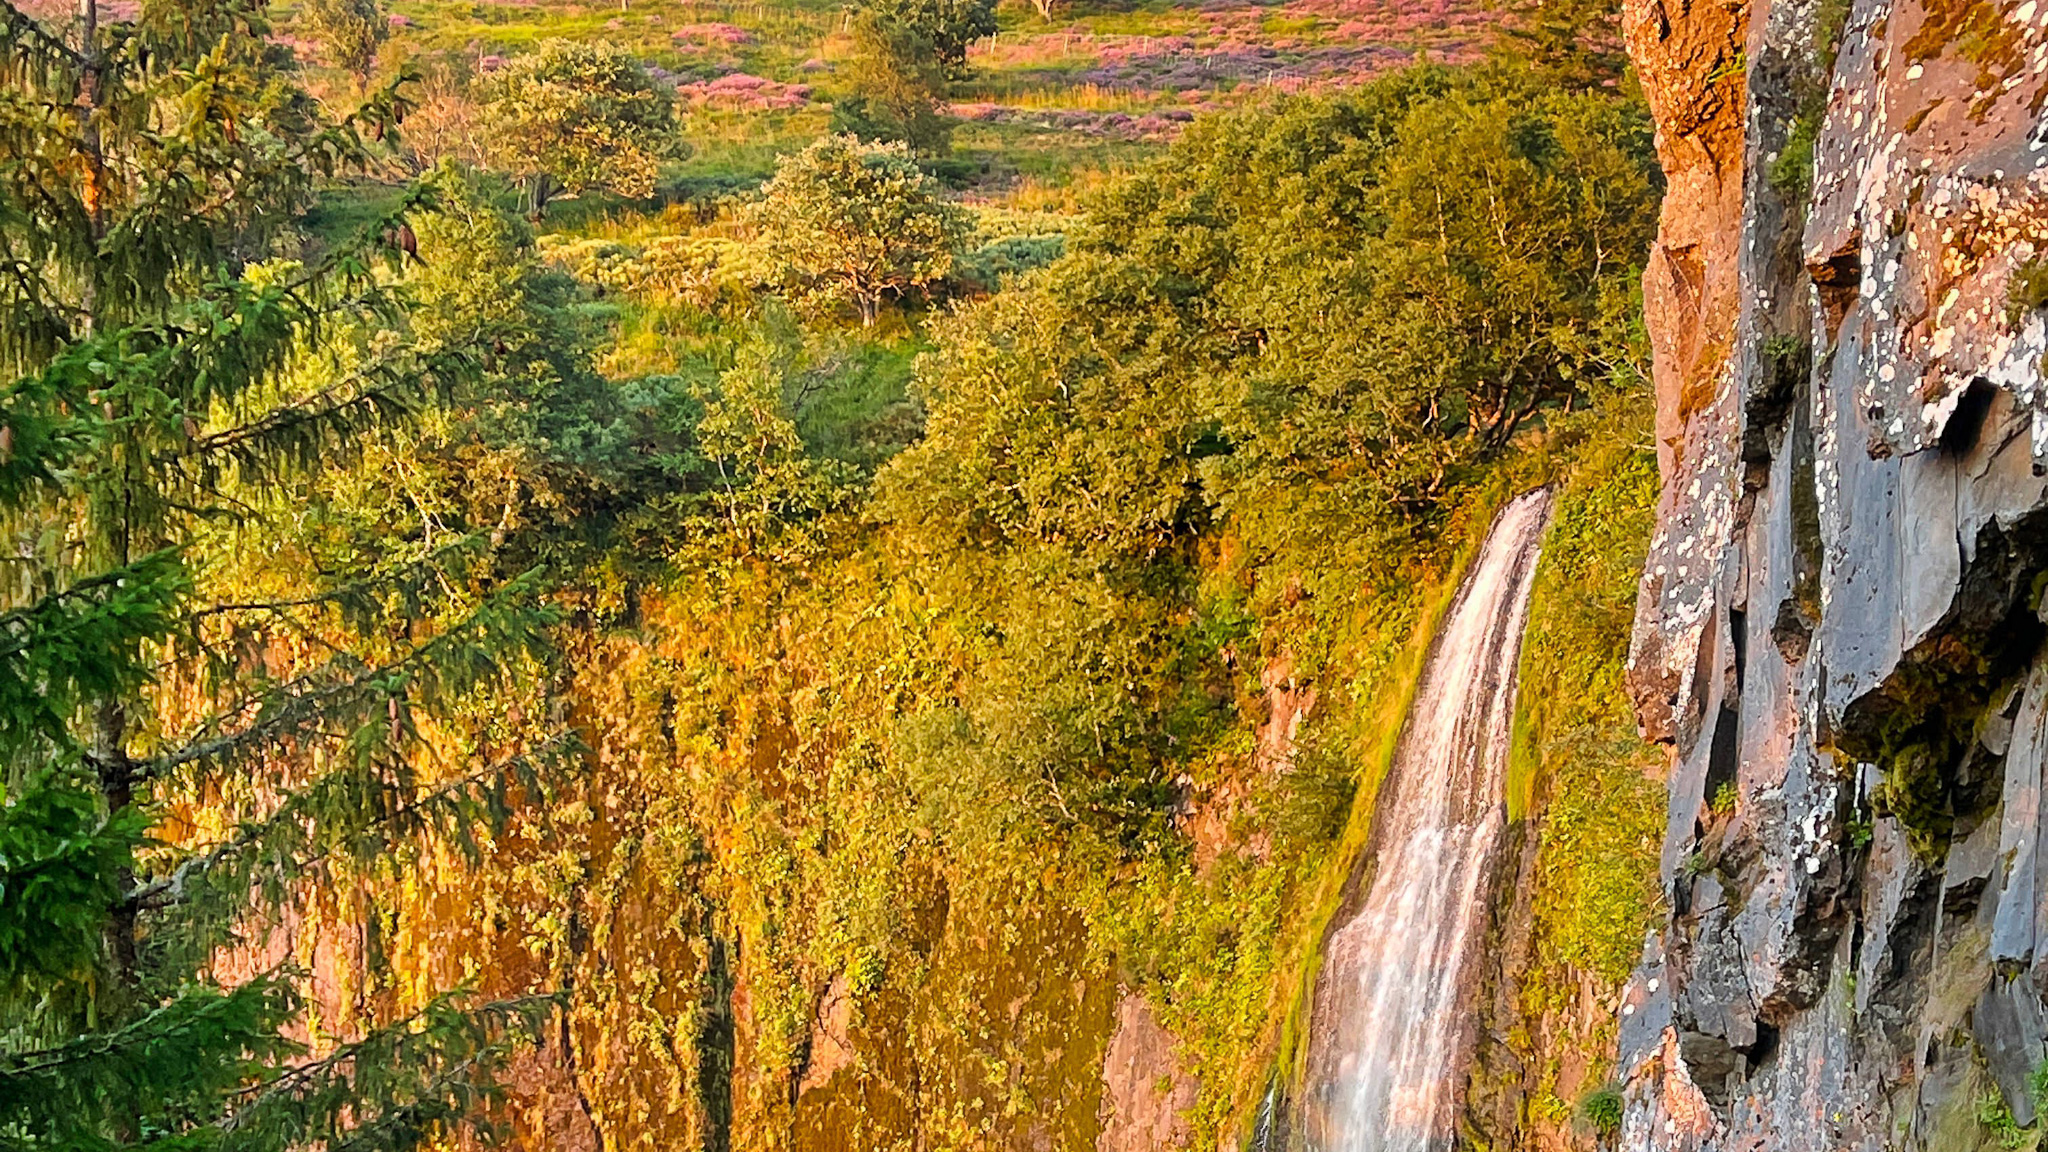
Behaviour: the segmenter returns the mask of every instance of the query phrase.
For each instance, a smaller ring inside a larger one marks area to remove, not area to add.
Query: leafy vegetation
[[[527,183],[530,212],[538,218],[557,186],[574,193],[603,188],[636,200],[652,194],[658,161],[686,149],[675,134],[671,97],[631,55],[613,48],[557,39],[543,41],[532,55],[521,56],[486,81],[483,112],[488,154],[493,163]]]
[[[496,540],[347,531],[316,493],[429,397],[469,395],[482,346],[468,317],[437,334],[411,331],[399,286],[408,216],[428,199],[412,194],[369,240],[292,257],[290,220],[317,177],[375,162],[367,137],[390,121],[396,101],[387,91],[348,118],[331,121],[286,79],[258,8],[204,3],[144,9],[133,21],[98,23],[91,4],[67,39],[26,18],[7,21],[0,48],[11,113],[0,140],[0,250],[11,254],[0,362],[9,370],[0,501],[12,559],[0,677],[7,696],[1,901],[0,1123],[18,1148],[323,1147],[344,1133],[353,1147],[402,1150],[474,1133],[496,1091],[493,1064],[551,1013],[547,992],[486,1002],[449,983],[310,1027],[303,982],[288,964],[258,958],[341,884],[407,877],[406,850],[506,821],[508,789],[538,779],[539,742],[507,726],[478,759],[447,772],[423,756],[422,732],[467,703],[520,689],[516,669],[540,656],[551,617]],[[247,575],[236,545],[292,527],[283,561]],[[54,105],[76,106],[76,118],[18,114]]]
[[[1602,1137],[1611,1137],[1619,1132],[1624,1115],[1625,1101],[1619,1086],[1609,1081],[1597,1087],[1581,1099],[1579,1109],[1581,1115]]]
[[[309,0],[304,11],[304,18],[309,27],[320,39],[333,63],[360,79],[367,79],[373,72],[379,48],[390,35],[390,23],[375,0]]]
[[[11,400],[0,440],[0,502],[22,547],[0,667],[0,734],[10,752],[0,911],[5,1122],[48,1146],[199,1145],[251,1130],[278,1148],[460,1142],[494,1119],[527,1136],[577,1122],[646,1146],[1093,1147],[1102,1110],[1101,1060],[1121,995],[1140,996],[1175,1039],[1202,1141],[1229,1139],[1292,1050],[1318,938],[1356,853],[1433,624],[1495,506],[1534,482],[1562,486],[1527,662],[1517,769],[1517,815],[1544,814],[1539,934],[1556,971],[1613,980],[1641,935],[1647,797],[1617,680],[1653,485],[1633,293],[1659,194],[1643,109],[1554,62],[1414,67],[1340,93],[1266,98],[1210,76],[1208,115],[1114,153],[1130,170],[1089,177],[958,102],[997,93],[1028,109],[1051,32],[1010,38],[1021,10],[877,0],[848,24],[801,2],[712,21],[399,0],[381,30],[375,6],[310,5],[292,17],[349,80],[294,66],[255,7],[153,3],[103,28],[105,122],[96,140],[0,119],[0,241],[37,273],[0,289]],[[6,76],[73,102],[85,62],[41,21],[5,23]],[[1092,38],[1177,27],[1187,10],[1069,13]],[[194,90],[211,103],[176,134],[142,112]],[[541,1113],[534,1094],[572,1090],[582,1119]],[[509,1101],[490,1070],[521,1061]]]
[[[917,167],[904,146],[861,143],[848,136],[831,136],[781,163],[749,218],[761,235],[763,253],[781,282],[801,305],[853,303],[863,326],[872,328],[886,299],[925,289],[948,274],[967,228],[965,214],[942,198],[934,181]]]
[[[1508,797],[1510,814],[1537,821],[1538,852],[1531,893],[1536,956],[1518,983],[1528,1031],[1512,1039],[1517,1055],[1546,1091],[1571,1098],[1576,1086],[1558,1082],[1574,1051],[1593,1068],[1614,1043],[1614,1020],[1577,1021],[1572,1008],[1584,984],[1617,991],[1635,964],[1657,903],[1657,861],[1664,820],[1662,790],[1652,777],[1655,755],[1636,738],[1632,707],[1622,684],[1637,578],[1649,537],[1657,485],[1648,411],[1640,396],[1623,393],[1595,416],[1563,474],[1555,519],[1540,562],[1525,645]],[[1706,871],[1711,863],[1701,856],[1682,865],[1688,875]]]

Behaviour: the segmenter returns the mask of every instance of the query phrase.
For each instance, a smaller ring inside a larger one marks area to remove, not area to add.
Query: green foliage
[[[1812,188],[1819,131],[1824,121],[1836,57],[1849,12],[1848,0],[1819,0],[1809,26],[1808,57],[1798,63],[1790,82],[1798,104],[1777,154],[1769,163],[1766,174],[1768,183],[1789,203],[1803,211]]]
[[[1169,546],[1225,511],[1260,549],[1319,549],[1360,522],[1395,539],[1424,525],[1442,494],[1543,410],[1583,402],[1631,375],[1618,322],[1631,303],[1630,262],[1649,234],[1654,196],[1646,123],[1603,98],[1562,96],[1506,71],[1469,79],[1425,69],[1398,75],[1353,95],[1199,123],[1169,156],[1108,193],[1062,258],[938,331],[939,347],[919,374],[931,416],[927,440],[902,465],[931,494],[918,517],[942,519],[961,540],[1034,539],[1137,555]]]
[[[1868,847],[1873,839],[1874,827],[1869,820],[1851,819],[1845,823],[1846,841],[1852,849],[1860,850]]]
[[[1315,849],[1335,840],[1343,830],[1359,787],[1359,773],[1349,760],[1319,740],[1311,740],[1296,747],[1293,760],[1277,778],[1272,819],[1273,833],[1284,845],[1299,849]]]
[[[946,111],[947,72],[928,36],[918,29],[870,12],[859,16],[853,28],[855,51],[849,75],[853,93],[834,104],[832,131],[871,141],[902,141],[919,155],[942,156],[949,150],[953,124]]]
[[[1501,45],[1511,55],[1530,61],[1565,87],[1582,90],[1621,84],[1630,64],[1622,34],[1620,6],[1605,0],[1509,0],[1501,5],[1509,15]]]
[[[748,217],[760,232],[765,252],[795,301],[810,308],[852,303],[866,328],[874,325],[883,300],[924,289],[948,274],[967,227],[966,214],[942,198],[935,183],[919,169],[902,144],[864,143],[850,136],[830,136],[781,162]]]
[[[1521,755],[1535,760],[1531,808],[1542,812],[1537,915],[1544,948],[1559,962],[1614,984],[1624,980],[1635,962],[1654,902],[1654,864],[1664,822],[1661,790],[1642,773],[1645,751],[1635,734],[1632,707],[1621,681],[1633,613],[1634,591],[1654,507],[1657,479],[1653,458],[1627,441],[1623,424],[1566,487],[1541,562],[1522,667]]]
[[[1710,809],[1717,814],[1730,814],[1736,809],[1739,798],[1739,790],[1733,781],[1726,781],[1719,787],[1709,801]]]
[[[1768,183],[1789,202],[1803,204],[1811,188],[1814,174],[1814,156],[1821,115],[1803,111],[1792,122],[1783,145],[1775,158],[1770,161],[1767,171]]]
[[[1051,263],[1063,254],[1065,247],[1064,235],[1011,236],[996,239],[960,256],[955,275],[990,292],[1002,289],[1008,279]]]
[[[1578,1106],[1578,1113],[1601,1137],[1612,1137],[1619,1132],[1624,1116],[1625,1102],[1620,1085],[1611,1081],[1598,1085],[1582,1097]]]
[[[377,0],[307,0],[302,10],[303,17],[322,42],[330,61],[360,78],[367,78],[374,67],[379,49],[389,35],[391,25]]]
[[[1995,1141],[1999,1149],[2020,1150],[2037,1146],[2039,1133],[2018,1124],[1999,1089],[1994,1086],[1978,1097],[1975,1102],[1975,1116],[1978,1123]]]
[[[2036,258],[2023,264],[2014,271],[2007,293],[2007,310],[2009,320],[2016,324],[2029,313],[2048,306],[2048,260]]]
[[[0,956],[43,1003],[0,1046],[0,1120],[44,1146],[408,1147],[473,1142],[495,1063],[550,1007],[442,995],[465,972],[489,995],[571,986],[549,1039],[571,1047],[593,1121],[675,1146],[745,1145],[750,1132],[861,1146],[1089,1144],[1116,984],[1146,996],[1203,1084],[1197,1126],[1214,1143],[1240,1112],[1360,828],[1458,546],[1543,451],[1571,461],[1546,609],[1549,673],[1584,697],[1531,725],[1554,825],[1550,953],[1604,974],[1643,915],[1634,802],[1607,675],[1651,465],[1584,431],[1628,422],[1640,351],[1624,319],[1657,191],[1640,110],[1511,69],[1413,71],[1339,98],[1296,100],[1198,125],[1166,158],[1105,193],[1082,229],[1054,217],[971,223],[911,157],[945,146],[936,110],[993,18],[986,4],[872,6],[854,27],[868,76],[835,112],[888,146],[834,136],[790,157],[744,213],[700,201],[622,220],[574,212],[578,234],[537,242],[496,180],[447,166],[370,218],[366,245],[325,216],[317,245],[285,233],[323,161],[229,156],[198,200],[147,286],[91,281],[124,234],[67,243],[0,348],[22,366],[0,451],[0,496],[27,537],[63,546],[2,618],[34,663],[0,652],[0,722],[71,794],[13,791],[0,848],[43,855],[43,885],[0,888]],[[645,194],[674,137],[674,110],[627,50],[548,45],[485,77],[486,138],[537,218],[558,187]],[[226,990],[200,978],[214,949],[263,916],[362,943],[337,1006],[285,969]],[[301,139],[314,114],[283,73],[229,79],[224,140]],[[714,156],[720,188],[740,187],[823,115],[799,110],[776,133]],[[862,1059],[806,1088],[828,1002],[847,1011]],[[993,297],[931,323],[880,307],[965,282]],[[340,126],[322,138],[334,167],[382,158]],[[259,21],[238,17],[229,57],[263,52]],[[706,111],[691,130],[738,135],[758,124]],[[536,34],[495,8],[493,48]],[[59,171],[29,160],[9,209]],[[600,771],[571,778],[574,722]],[[180,818],[140,839],[150,811]]]
[[[632,199],[651,195],[661,161],[686,157],[688,148],[677,134],[671,92],[651,79],[645,68],[627,52],[607,46],[551,38],[486,78],[483,87],[486,152],[493,163],[527,184],[530,212],[538,218],[558,188],[579,194],[601,188]]]
[[[149,6],[135,20],[87,22],[76,48],[24,18],[5,21],[0,58],[12,102],[78,104],[80,120],[13,117],[0,130],[0,249],[16,256],[1,301],[0,359],[8,400],[0,431],[0,518],[13,562],[0,605],[0,740],[8,757],[0,846],[0,1127],[21,1148],[414,1148],[464,1134],[493,1086],[489,1066],[550,1007],[546,1001],[472,1009],[427,990],[413,1016],[323,1031],[320,1051],[293,1039],[316,1031],[288,966],[220,982],[219,950],[288,910],[307,917],[327,870],[366,860],[401,875],[392,846],[458,832],[502,809],[502,783],[486,771],[429,786],[415,770],[422,727],[463,699],[501,687],[543,648],[530,575],[502,572],[465,541],[439,539],[407,551],[339,529],[321,487],[432,397],[453,394],[486,353],[475,331],[412,339],[406,296],[392,285],[413,237],[404,219],[432,195],[408,192],[365,238],[335,243],[309,262],[273,258],[315,178],[381,160],[370,143],[396,107],[387,91],[349,121],[321,120],[270,44],[260,5]]]
[[[859,11],[866,21],[885,30],[892,37],[904,32],[928,45],[929,56],[950,79],[966,75],[967,48],[972,41],[992,35],[997,31],[995,0],[860,0]]]
[[[77,751],[69,724],[87,703],[134,691],[147,680],[146,644],[172,633],[179,603],[190,583],[175,553],[158,552],[115,571],[79,579],[67,587],[0,616],[0,746],[18,754],[40,743]]]
[[[148,821],[134,808],[103,816],[94,790],[60,777],[46,776],[26,783],[0,812],[0,995],[10,999],[75,990],[96,972],[105,938],[106,912],[120,897],[118,878],[131,864],[133,850],[141,843]]]

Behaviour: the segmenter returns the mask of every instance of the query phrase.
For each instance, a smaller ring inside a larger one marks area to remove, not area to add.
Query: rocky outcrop
[[[1198,1084],[1182,1070],[1173,1036],[1159,1022],[1142,995],[1125,990],[1118,1002],[1115,1028],[1103,1060],[1103,1092],[1097,1152],[1163,1152],[1191,1147],[1192,1127],[1187,1116],[1194,1105]]]
[[[2048,394],[2040,367],[2048,342],[2048,129],[2048,5],[2034,0],[1756,0],[1750,5],[1631,0],[1626,26],[1655,114],[1672,189],[1644,288],[1656,353],[1664,498],[1642,589],[1630,675],[1645,733],[1671,746],[1669,815],[1661,869],[1670,913],[1626,995],[1622,1050],[1625,1148],[1963,1148],[2034,1122],[2048,980],[2048,892],[2037,879],[2042,773],[2048,758],[2048,664],[2041,598],[2048,567]]]

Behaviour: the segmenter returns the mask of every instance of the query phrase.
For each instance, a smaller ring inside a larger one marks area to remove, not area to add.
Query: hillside
[[[6,9],[0,203],[10,405],[0,423],[0,502],[23,570],[0,617],[0,746],[12,758],[0,866],[43,879],[0,887],[1,1119],[42,1147],[924,1149],[1297,1147],[1337,1087],[1316,1041],[1334,940],[1391,852],[1376,825],[1419,733],[1459,726],[1422,689],[1446,620],[1506,628],[1457,609],[1502,509],[1522,508],[1512,635],[1490,645],[1493,743],[1461,742],[1498,780],[1474,805],[1499,852],[1471,858],[1470,935],[1441,979],[1463,991],[1431,1135],[1499,1147],[1596,1148],[1616,1133],[1619,1000],[1658,905],[1659,760],[1636,737],[1623,666],[1658,478],[1640,278],[1663,188],[1651,125],[1603,10],[1322,3],[996,6],[971,0],[587,5],[89,0],[86,9]]]

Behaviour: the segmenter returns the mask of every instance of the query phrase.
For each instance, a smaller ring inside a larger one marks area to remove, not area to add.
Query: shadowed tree
[[[942,155],[949,150],[953,121],[946,111],[947,75],[927,36],[916,29],[871,13],[862,13],[853,24],[855,51],[849,70],[854,93],[834,103],[833,131],[850,133],[866,140],[901,140],[921,155]]]
[[[375,64],[378,51],[389,35],[390,26],[386,16],[375,0],[307,0],[303,14],[311,29],[321,41],[331,62],[349,72],[360,80],[367,80]]]
[[[498,572],[487,541],[455,540],[406,556],[365,556],[290,575],[288,593],[248,595],[225,580],[239,527],[299,506],[306,479],[345,464],[361,439],[470,375],[480,350],[458,339],[417,346],[380,264],[397,267],[417,193],[363,242],[297,257],[290,224],[318,177],[364,162],[394,116],[388,91],[342,122],[324,122],[292,80],[259,4],[235,0],[146,1],[131,20],[109,21],[90,0],[62,27],[0,3],[0,519],[9,557],[0,589],[0,742],[6,802],[0,809],[0,1130],[16,1148],[409,1148],[457,1134],[489,1096],[493,1056],[548,1008],[545,1000],[463,1007],[437,997],[308,1049],[303,983],[283,968],[224,984],[209,975],[220,952],[300,903],[309,877],[345,861],[396,876],[396,845],[502,813],[508,780],[535,786],[544,749],[522,747],[433,780],[417,772],[418,715],[496,683],[541,641],[529,576]],[[159,818],[180,803],[212,812],[213,830]]]

